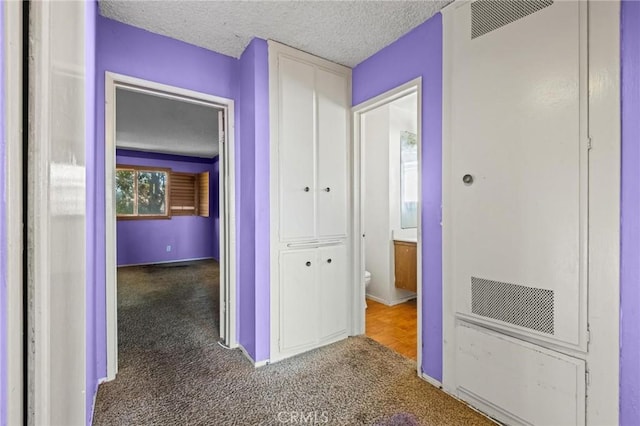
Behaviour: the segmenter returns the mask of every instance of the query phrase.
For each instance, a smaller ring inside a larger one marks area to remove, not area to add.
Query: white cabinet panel
[[[452,273],[457,297],[455,310],[522,333],[573,345],[584,341],[584,319],[580,306],[584,301],[583,258],[586,191],[586,147],[581,116],[587,94],[581,90],[584,58],[581,54],[580,2],[557,2],[473,39],[468,28],[485,28],[492,16],[512,16],[501,9],[505,2],[485,2],[464,4],[453,11],[455,24],[452,30],[451,71],[451,149],[451,193]],[[471,184],[462,181],[466,174],[474,180]]]
[[[313,239],[316,235],[315,195],[317,189],[315,185],[315,119],[314,66],[284,57],[279,57],[279,118],[278,122],[279,136],[280,237],[282,241]]]
[[[502,413],[497,415],[497,419],[509,424],[559,425],[580,425],[585,423],[585,361],[552,351],[481,328],[460,323],[456,328],[457,338],[457,369],[459,377],[458,386],[461,397],[477,406],[487,404],[500,407]]]
[[[347,284],[350,241],[348,221],[351,204],[350,195],[349,141],[350,137],[351,70],[347,68],[273,42],[269,42],[271,103],[271,217],[275,219],[271,231],[271,301],[271,361],[276,361],[338,340],[347,336],[349,293]]]
[[[337,246],[320,248],[318,251],[318,262],[319,274],[318,289],[320,296],[320,316],[319,339],[322,340],[334,339],[338,336],[346,334],[348,313],[347,314],[348,298],[348,271],[346,247],[343,245]]]
[[[340,75],[320,69],[316,70],[316,82],[318,114],[318,233],[320,238],[331,237],[344,237],[347,233],[348,194],[347,190],[348,176],[347,170],[348,148],[348,128],[347,124],[349,107],[348,100],[348,82],[344,75]]]
[[[280,338],[280,352],[296,351],[315,344],[317,339],[318,309],[317,284],[317,248],[282,252],[280,256]]]

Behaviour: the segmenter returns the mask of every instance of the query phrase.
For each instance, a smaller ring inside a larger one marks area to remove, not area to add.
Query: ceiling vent
[[[477,0],[471,4],[472,24],[471,32],[472,34],[471,38],[474,39],[541,10],[552,5],[554,0]]]
[[[472,277],[472,313],[478,315],[549,334],[554,334],[554,290],[542,289]]]

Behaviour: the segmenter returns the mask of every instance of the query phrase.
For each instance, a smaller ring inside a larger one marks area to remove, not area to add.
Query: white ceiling
[[[344,65],[353,67],[394,41],[438,12],[450,0],[394,1],[349,0],[335,1],[301,0],[279,1],[235,1],[125,0],[100,0],[100,11],[103,16],[237,58],[241,55],[252,38],[271,39]]]
[[[118,88],[116,94],[116,146],[119,148],[207,158],[212,158],[218,154],[218,109],[211,107]]]

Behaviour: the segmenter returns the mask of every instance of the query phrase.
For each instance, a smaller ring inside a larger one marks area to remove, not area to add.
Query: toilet
[[[364,278],[365,294],[365,308],[367,307],[366,298],[366,291],[371,281],[371,274],[370,272],[365,270]]]

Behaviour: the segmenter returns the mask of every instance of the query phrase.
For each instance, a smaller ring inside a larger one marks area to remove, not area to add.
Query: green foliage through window
[[[116,169],[116,212],[118,216],[167,216],[167,193],[168,173],[165,171],[151,170],[142,170],[122,168]]]

